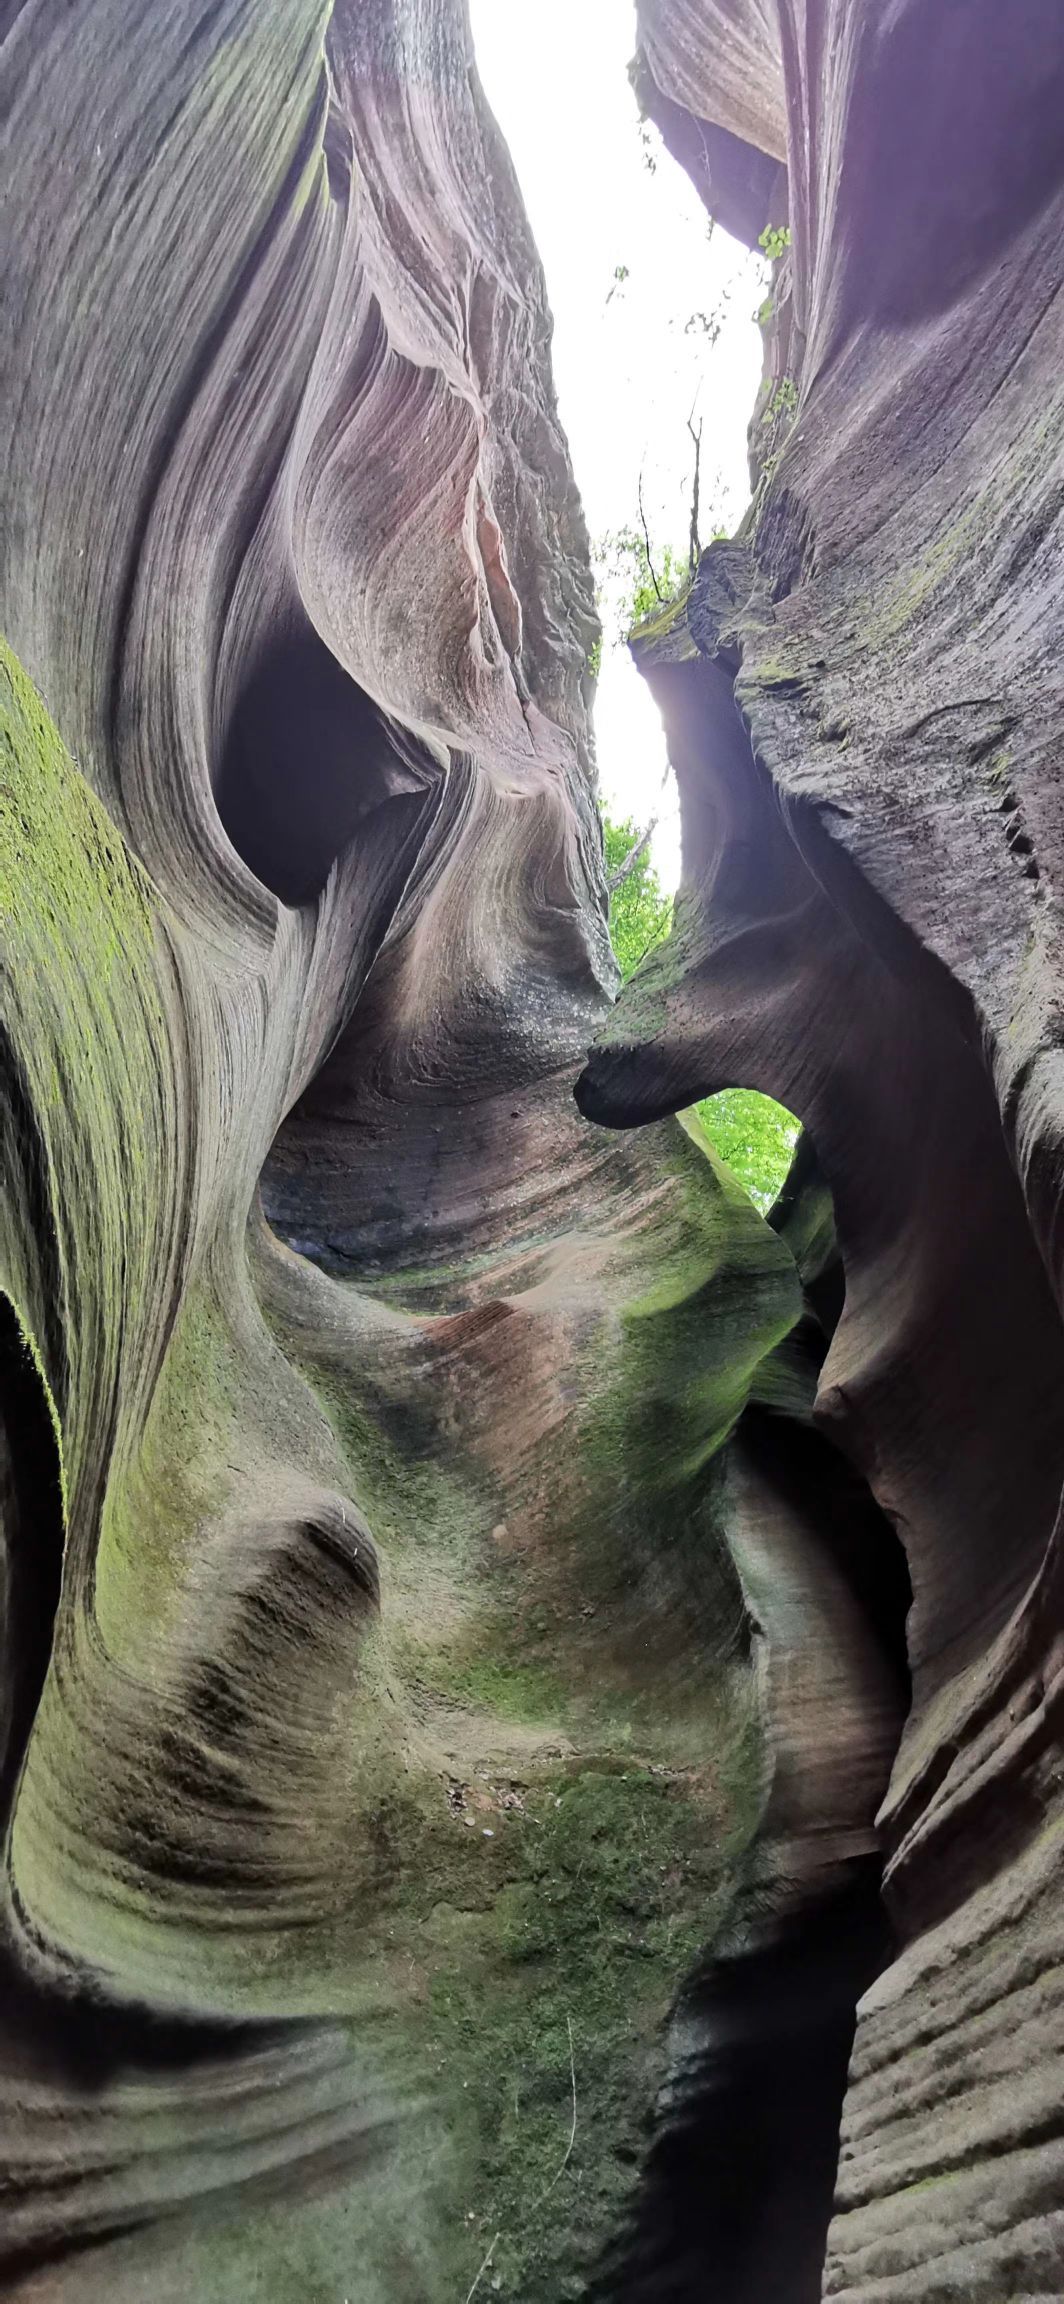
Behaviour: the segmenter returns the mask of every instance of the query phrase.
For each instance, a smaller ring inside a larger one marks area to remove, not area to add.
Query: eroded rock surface
[[[775,2054],[757,2006],[795,2004],[792,1925],[823,1975],[823,1914],[856,1895],[870,1922],[805,2019],[830,2081],[806,2105],[819,2173],[787,2277],[817,2278],[854,1995],[880,1963],[875,1825],[907,1694],[895,1590],[884,1633],[866,1563],[894,1545],[866,1489],[810,1422],[827,1325],[805,1248],[824,1231],[823,1189],[795,1184],[789,1230],[764,1223],[694,1129],[671,1120],[624,1140],[581,1118],[571,1088],[614,990],[586,713],[594,623],[584,530],[552,394],[544,288],[507,158],[478,86],[460,0],[142,6],[26,0],[7,25],[4,159],[17,206],[7,293],[0,877],[3,1065],[0,1302],[4,1830],[0,2124],[5,2285],[21,2296],[449,2302],[484,2286],[517,2300],[699,2293],[707,2258],[700,2139],[735,2127],[713,2044],[719,2025]]]
[[[1060,23],[1050,6],[879,9],[838,4],[727,9],[644,0],[644,73],[689,122],[669,137],[713,202],[713,174],[692,163],[699,118],[777,158],[785,128],[788,175],[773,224],[792,233],[778,266],[753,457],[759,485],[740,545],[711,548],[687,601],[636,647],[666,718],[683,793],[685,876],[675,935],[611,1015],[580,1088],[582,1109],[614,1124],[650,1118],[737,1079],[781,1097],[807,1123],[835,1208],[846,1300],[820,1378],[814,1418],[865,1476],[903,1544],[914,1593],[907,1634],[914,1696],[880,1818],[898,1956],[861,2005],[823,2293],[853,2301],[1048,2298],[1064,2286],[1064,2143],[1059,2112],[1061,1487],[1059,786],[1062,497]],[[747,65],[767,22],[783,64],[783,98],[767,130],[750,116]]]
[[[966,12],[646,0],[637,84],[712,208],[750,241],[787,219],[746,533],[707,556],[686,604],[640,641],[682,784],[686,882],[673,939],[615,1007],[587,712],[595,624],[582,518],[553,398],[544,287],[508,159],[477,83],[462,0],[225,0],[216,8],[27,0],[6,18],[4,161],[16,197],[5,327],[0,823],[0,1757],[4,1819],[0,2019],[0,2279],[21,2297],[450,2304],[485,2291],[525,2304],[847,2299],[1052,2296],[1059,2285],[1057,1665],[1064,1358],[1057,1299],[1056,740],[1060,35],[1048,5]],[[782,1096],[809,1130],[768,1224],[677,1110],[734,1081]],[[841,2098],[861,1994],[827,2264]]]

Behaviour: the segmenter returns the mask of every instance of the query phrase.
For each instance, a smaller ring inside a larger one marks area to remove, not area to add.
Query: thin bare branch
[[[694,444],[695,456],[692,489],[689,546],[689,573],[694,576],[701,554],[699,533],[700,483],[700,462],[703,420],[699,418],[697,430],[692,420],[693,410],[687,421],[687,427]]]
[[[620,863],[607,877],[606,885],[609,893],[613,894],[630,876],[648,845],[657,825],[658,818],[654,815]]]
[[[651,552],[649,532],[643,501],[643,474],[641,468],[638,483],[638,504],[644,539],[648,572],[654,587],[655,593],[659,602],[663,600],[663,595],[654,569]]]

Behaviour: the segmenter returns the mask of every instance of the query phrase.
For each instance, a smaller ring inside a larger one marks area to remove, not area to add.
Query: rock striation
[[[642,8],[638,88],[714,211],[750,241],[786,219],[749,522],[637,649],[666,721],[683,796],[685,877],[674,937],[615,1004],[588,712],[596,625],[584,526],[553,394],[545,288],[508,158],[478,84],[463,0],[22,2],[4,16],[4,164],[15,193],[5,296],[0,825],[0,2200],[0,2284],[21,2299],[540,2304],[856,2299],[1055,2295],[1062,2188],[1054,2091],[1058,1751],[1054,1725],[1064,1354],[1056,1292],[1055,754],[1059,33],[1031,0],[1004,38],[932,11],[659,0]],[[687,1105],[734,1081],[781,1096],[808,1131],[767,1223],[716,1159]]]
[[[614,991],[587,715],[594,619],[584,530],[553,398],[544,287],[508,160],[480,91],[459,0],[146,8],[25,0],[4,40],[5,162],[18,202],[7,289],[0,878],[4,1038],[0,1287],[4,1829],[0,2126],[5,2286],[22,2297],[450,2299],[484,2284],[525,2304],[700,2279],[706,2231],[672,2249],[669,2217],[698,2195],[682,2136],[731,2113],[705,2057],[719,2009],[752,2004],[749,1947],[773,1974],[777,1876],[788,1912],[862,1892],[905,1694],[896,1640],[883,1642],[857,1555],[879,1512],[809,1422],[824,1338],[785,1232],[765,1225],[689,1123],[617,1138],[579,1116],[571,1086]],[[819,2117],[814,2255],[826,2220],[841,2070]],[[872,1948],[823,1999],[837,2065]],[[704,1996],[684,1986],[727,1943],[741,1981]]]
[[[1058,668],[1061,627],[1060,107],[1064,54],[1055,12],[1033,0],[1002,21],[995,9],[680,6],[643,0],[643,91],[681,157],[694,154],[702,122],[756,148],[732,157],[719,210],[787,148],[766,365],[752,437],[756,498],[737,544],[710,548],[687,601],[636,647],[668,726],[684,804],[684,888],[672,944],[626,992],[598,1041],[579,1091],[582,1109],[612,1124],[645,1120],[737,1079],[781,1097],[806,1123],[833,1200],[846,1297],[819,1380],[814,1420],[862,1473],[903,1546],[913,1589],[907,1632],[913,1697],[879,1819],[896,1956],[861,2003],[822,2293],[833,2298],[983,2304],[1057,2295],[1064,2281],[1064,2147],[1058,2101],[1061,1438]],[[767,126],[750,109],[754,84],[781,97]],[[714,205],[713,145],[691,173]],[[783,72],[749,76],[765,41]]]

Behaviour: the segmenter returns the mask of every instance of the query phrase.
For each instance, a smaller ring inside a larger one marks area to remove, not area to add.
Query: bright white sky
[[[554,367],[561,411],[593,541],[618,528],[638,526],[639,473],[652,542],[686,556],[693,452],[686,420],[703,417],[700,530],[705,542],[717,526],[734,527],[749,497],[745,433],[761,373],[761,341],[753,315],[764,293],[764,267],[708,220],[692,187],[652,129],[641,130],[626,68],[637,44],[633,0],[470,0],[479,73],[511,151],[542,259],[555,320]],[[653,854],[664,885],[674,888],[680,863],[674,785],[661,794],[666,753],[658,714],[623,645],[611,645],[607,629],[595,716],[601,792],[611,814],[645,822],[659,813]],[[725,315],[715,349],[694,316],[720,317]]]

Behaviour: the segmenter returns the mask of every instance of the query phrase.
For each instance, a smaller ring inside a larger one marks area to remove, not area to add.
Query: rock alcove
[[[1059,2106],[1061,1495],[1064,1443],[1060,1252],[1061,27],[1051,0],[906,0],[639,0],[638,91],[711,213],[752,245],[781,216],[747,519],[632,645],[665,722],[683,806],[683,877],[672,933],[616,998],[587,712],[595,617],[584,523],[553,396],[546,293],[511,165],[478,83],[463,0],[224,0],[213,8],[24,0],[3,18],[8,243],[0,811],[0,1552],[4,1672],[0,2279],[14,2297],[539,2304],[727,2303],[1050,2304],[1064,2277],[1064,2137]],[[678,1112],[735,1083],[778,1097],[806,1129],[767,1221]]]

